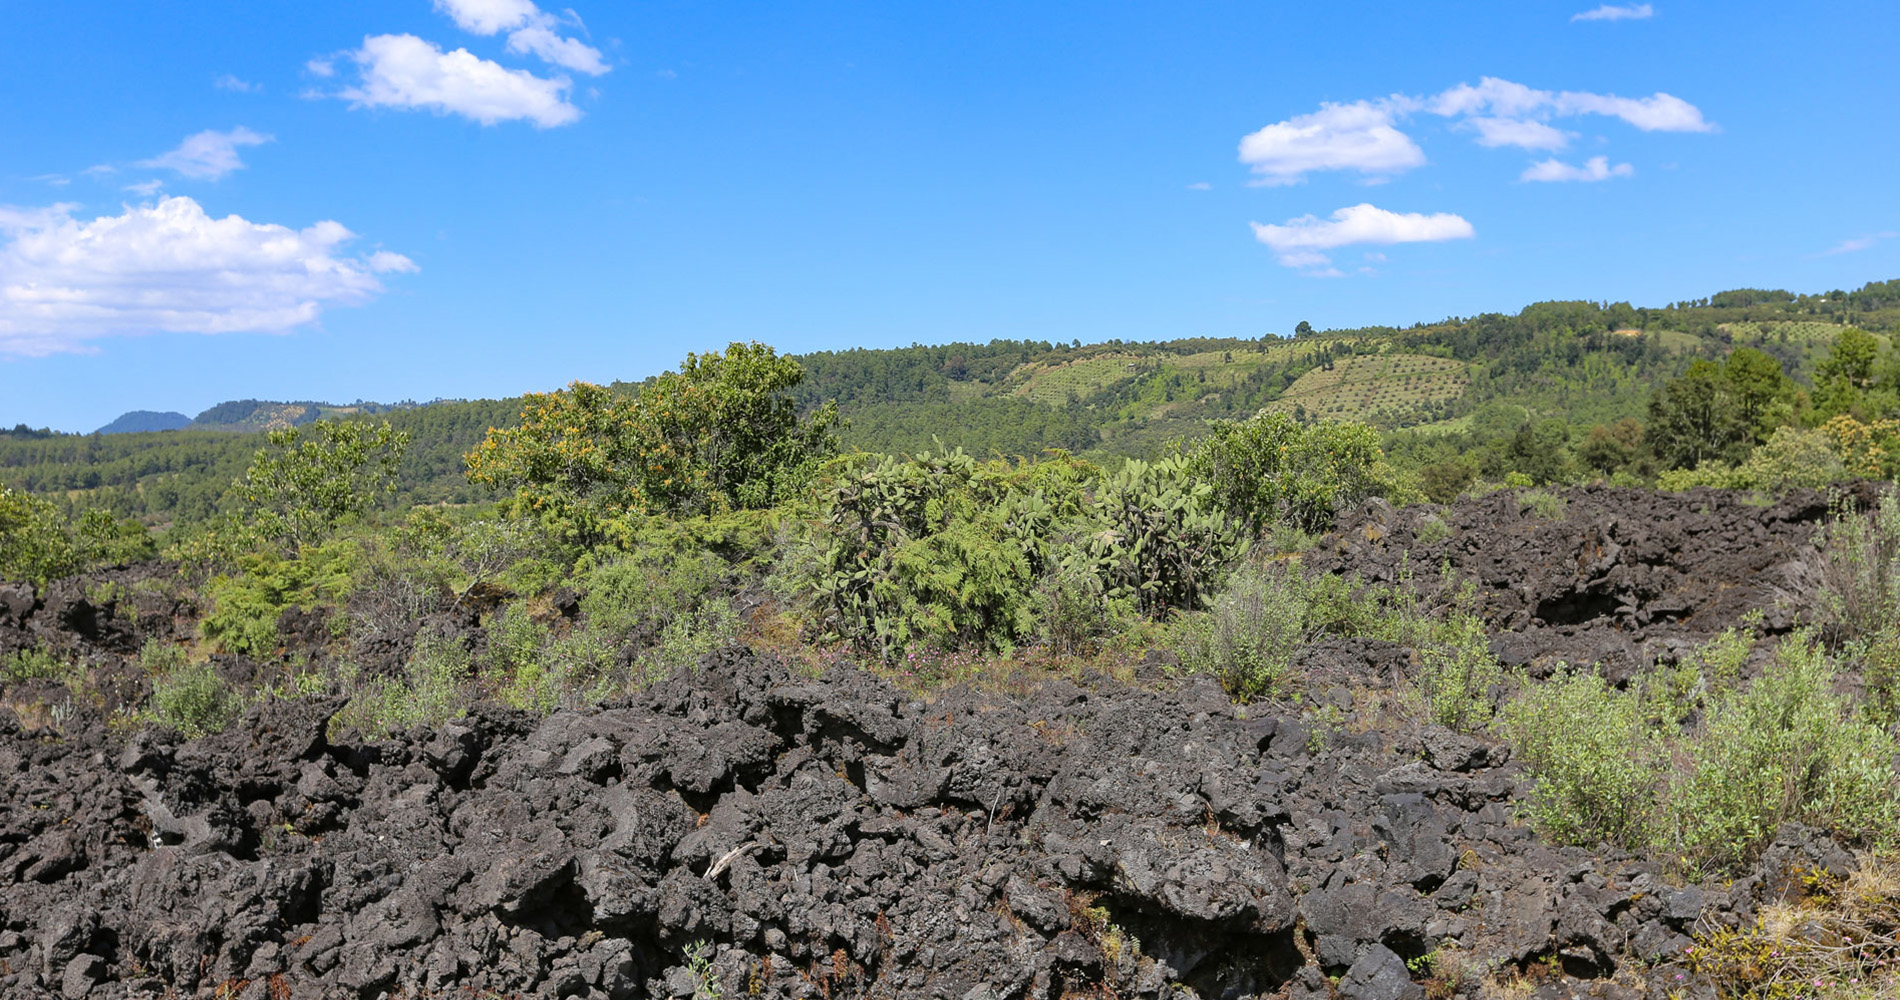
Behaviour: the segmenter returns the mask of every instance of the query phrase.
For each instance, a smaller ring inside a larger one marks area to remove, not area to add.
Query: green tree
[[[1770,440],[1754,449],[1739,470],[1753,488],[1779,494],[1797,488],[1819,488],[1844,478],[1847,474],[1840,457],[1831,446],[1827,435],[1822,431],[1785,426],[1776,430]]]
[[[1337,508],[1374,496],[1394,496],[1402,491],[1379,446],[1379,436],[1372,428],[1356,423],[1304,424],[1283,413],[1263,412],[1246,421],[1216,421],[1208,434],[1185,454],[1188,475],[1213,487],[1212,503],[1257,532],[1282,522],[1313,531],[1329,525]]]
[[[1784,374],[1781,362],[1764,352],[1751,348],[1738,348],[1730,354],[1723,366],[1722,375],[1734,409],[1735,417],[1757,443],[1765,441],[1774,431],[1774,404],[1791,394],[1792,384]]]
[[[1486,474],[1500,477],[1511,472],[1522,473],[1539,485],[1567,480],[1571,475],[1572,467],[1568,451],[1570,428],[1561,418],[1548,418],[1541,421],[1521,423],[1511,435],[1495,441],[1486,462]]]
[[[1823,415],[1853,414],[1867,417],[1878,416],[1877,411],[1887,408],[1880,403],[1891,404],[1892,386],[1885,386],[1880,394],[1889,398],[1885,400],[1874,400],[1880,346],[1876,337],[1858,328],[1848,327],[1838,336],[1829,356],[1816,364],[1816,409]]]
[[[1669,381],[1654,394],[1649,405],[1647,433],[1652,449],[1663,464],[1672,468],[1693,468],[1705,460],[1733,461],[1744,455],[1753,438],[1750,430],[1743,422],[1721,367],[1709,360],[1697,359],[1683,376]]]
[[[102,563],[124,563],[150,557],[155,549],[147,530],[136,521],[119,521],[103,510],[88,509],[76,519],[69,519],[55,503],[12,488],[0,487],[0,581],[25,580],[40,583],[77,573]]]
[[[688,356],[678,372],[664,373],[629,397],[580,381],[563,391],[525,396],[518,427],[491,430],[486,440],[466,457],[471,481],[513,492],[517,510],[569,521],[584,539],[595,537],[602,522],[630,512],[688,515],[728,508],[762,509],[780,502],[806,482],[818,463],[835,451],[836,405],[827,402],[805,417],[790,392],[804,379],[803,367],[762,344],[732,343],[726,351]]]
[[[697,513],[721,503],[744,509],[764,509],[782,500],[808,476],[816,462],[835,449],[836,406],[827,402],[808,418],[802,418],[790,393],[804,378],[804,370],[794,359],[779,357],[769,345],[734,342],[722,353],[689,354],[677,373],[666,372],[641,389],[634,401],[631,448],[641,459],[634,468],[638,491],[650,508],[672,513]]]
[[[1879,340],[1872,335],[1855,327],[1848,327],[1838,336],[1829,356],[1816,365],[1817,382],[1841,380],[1858,389],[1865,389],[1871,386],[1879,350]]]
[[[28,580],[39,582],[67,575],[78,568],[78,556],[58,508],[50,502],[20,491],[0,487],[0,580]]]
[[[1428,499],[1435,503],[1448,504],[1458,499],[1476,480],[1477,470],[1470,462],[1460,459],[1428,464],[1418,470],[1419,487]]]
[[[1635,461],[1640,453],[1644,438],[1642,425],[1632,418],[1625,418],[1612,425],[1598,425],[1593,428],[1579,450],[1579,457],[1587,467],[1604,475],[1608,475],[1625,468]]]
[[[387,421],[375,425],[362,421],[319,421],[306,426],[270,431],[266,447],[256,451],[250,469],[236,485],[252,525],[266,536],[297,549],[324,538],[346,518],[370,512],[383,494],[394,492],[396,476],[409,436],[396,432]]]

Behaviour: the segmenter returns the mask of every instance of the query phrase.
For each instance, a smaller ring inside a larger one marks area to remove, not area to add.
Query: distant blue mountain
[[[174,430],[183,428],[191,424],[191,418],[181,413],[138,410],[125,413],[99,429],[97,433],[106,434]]]

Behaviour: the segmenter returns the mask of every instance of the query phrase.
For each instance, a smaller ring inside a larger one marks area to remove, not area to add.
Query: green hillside
[[[1469,452],[1521,425],[1558,420],[1570,445],[1622,418],[1643,419],[1654,391],[1698,359],[1720,360],[1740,346],[1756,347],[1775,358],[1798,383],[1811,384],[1817,362],[1850,325],[1874,333],[1887,352],[1900,325],[1900,280],[1816,296],[1747,288],[1654,308],[1586,302],[1539,302],[1511,315],[1495,313],[1392,328],[1327,331],[1295,338],[1202,338],[1086,345],[1004,340],[810,353],[797,358],[808,374],[794,395],[807,410],[835,399],[846,422],[840,437],[846,449],[911,453],[940,443],[982,455],[1033,455],[1056,447],[1097,460],[1153,456],[1205,432],[1209,420],[1245,417],[1266,407],[1312,420],[1355,420],[1379,427],[1398,460],[1418,465]],[[211,407],[182,430],[104,435],[55,434],[21,427],[0,434],[0,484],[157,522],[200,519],[217,509],[230,482],[248,463],[263,430],[365,416],[386,419],[412,438],[393,503],[470,501],[486,495],[464,481],[462,458],[492,428],[518,419],[518,400],[386,405],[242,400]],[[638,392],[641,383],[615,383],[620,392]]]

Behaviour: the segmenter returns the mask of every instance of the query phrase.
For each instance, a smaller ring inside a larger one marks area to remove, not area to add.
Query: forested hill
[[[835,399],[847,421],[842,443],[869,451],[912,452],[941,443],[981,454],[1033,454],[1055,447],[1097,458],[1153,455],[1173,441],[1199,435],[1209,421],[1275,408],[1308,420],[1355,419],[1383,428],[1396,455],[1422,464],[1532,424],[1577,438],[1624,418],[1643,418],[1655,389],[1699,358],[1720,359],[1742,346],[1772,355],[1796,382],[1806,384],[1845,328],[1873,332],[1887,357],[1900,327],[1900,279],[1816,295],[1744,288],[1655,308],[1585,302],[1543,302],[1511,314],[1486,314],[1392,328],[1310,331],[1304,323],[1295,335],[1088,344],[1006,340],[812,353],[797,357],[808,373],[796,396],[807,407]],[[0,430],[0,484],[157,520],[194,520],[212,513],[261,442],[257,430],[370,413],[411,435],[396,503],[475,500],[483,495],[464,481],[462,457],[488,430],[517,420],[519,400],[340,406],[247,400],[213,406],[180,431],[78,435]]]

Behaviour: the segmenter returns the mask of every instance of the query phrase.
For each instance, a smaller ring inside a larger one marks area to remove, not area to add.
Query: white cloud
[[[217,89],[240,93],[249,93],[262,91],[261,85],[245,81],[231,74],[227,73],[214,78],[214,85]]]
[[[163,181],[154,179],[128,185],[122,189],[148,198],[163,188]]]
[[[548,26],[536,24],[520,29],[510,34],[507,44],[508,51],[518,54],[532,54],[552,64],[591,75],[601,75],[610,71],[600,51],[575,39],[561,36]]]
[[[1900,237],[1900,232],[1884,231],[1847,239],[1828,250],[1822,252],[1821,256],[1830,256],[1863,251],[1871,248],[1881,241]]]
[[[316,76],[323,78],[333,77],[335,73],[335,66],[332,59],[325,57],[317,57],[307,61],[305,65],[306,70]]]
[[[434,8],[449,15],[461,29],[472,33],[487,36],[509,31],[508,51],[518,54],[532,54],[554,65],[592,75],[600,75],[610,71],[599,50],[576,39],[562,36],[557,30],[561,22],[539,8],[530,0],[435,0]]]
[[[1654,14],[1653,6],[1647,2],[1642,4],[1626,5],[1605,4],[1594,9],[1573,15],[1571,22],[1586,21],[1605,21],[1638,20],[1651,18]]]
[[[1628,177],[1634,174],[1633,165],[1626,163],[1611,166],[1604,155],[1588,159],[1582,166],[1574,166],[1555,159],[1549,159],[1532,165],[1520,175],[1520,180],[1527,182],[1596,182],[1618,177]]]
[[[524,25],[541,13],[532,0],[434,0],[435,9],[449,15],[462,30],[481,35],[492,35]]]
[[[1441,116],[1490,115],[1509,118],[1519,117],[1540,110],[1549,104],[1550,92],[1536,90],[1525,85],[1490,77],[1483,77],[1477,86],[1462,83],[1429,98],[1394,98],[1408,107],[1419,107]]]
[[[1556,113],[1563,115],[1596,114],[1617,117],[1643,131],[1686,132],[1712,132],[1715,127],[1706,121],[1697,107],[1670,94],[1659,92],[1647,98],[1627,98],[1583,92],[1565,92],[1555,96]]]
[[[1437,242],[1475,237],[1475,228],[1461,216],[1449,213],[1396,213],[1365,203],[1336,210],[1326,221],[1309,214],[1280,225],[1250,223],[1257,240],[1275,250],[1279,263],[1323,276],[1326,272],[1311,269],[1330,267],[1331,259],[1324,251],[1355,244],[1387,245],[1418,242]]]
[[[1212,184],[1205,182],[1196,182],[1186,185],[1187,190],[1196,191],[1204,191],[1211,190]]]
[[[1427,99],[1395,97],[1392,102],[1398,106],[1423,109],[1445,117],[1486,116],[1520,120],[1539,120],[1549,117],[1570,117],[1593,114],[1617,117],[1644,131],[1708,132],[1714,129],[1693,104],[1661,91],[1646,98],[1624,98],[1613,95],[1574,91],[1556,92],[1538,90],[1510,81],[1485,76],[1477,86],[1461,84]]]
[[[1261,178],[1253,183],[1272,186],[1297,183],[1309,172],[1325,170],[1355,170],[1369,177],[1385,177],[1424,164],[1424,152],[1406,135],[1394,127],[1392,111],[1383,106],[1363,101],[1351,104],[1326,104],[1318,111],[1264,127],[1240,140],[1239,159]]]
[[[1282,185],[1300,182],[1308,173],[1331,170],[1358,171],[1366,183],[1378,183],[1426,162],[1422,149],[1399,126],[1410,117],[1424,113],[1452,119],[1451,129],[1474,133],[1479,145],[1549,151],[1564,149],[1577,136],[1550,123],[1554,120],[1593,115],[1615,117],[1643,131],[1710,132],[1716,129],[1692,103],[1663,92],[1636,98],[1582,91],[1548,91],[1493,77],[1482,77],[1477,85],[1459,84],[1431,96],[1392,95],[1384,99],[1322,105],[1319,110],[1267,126],[1241,139],[1239,159],[1259,175],[1255,185]]]
[[[1488,147],[1512,146],[1534,150],[1555,150],[1565,148],[1573,135],[1541,122],[1531,120],[1493,117],[1472,117],[1463,123],[1478,132],[1478,144]]]
[[[459,49],[446,53],[430,42],[407,34],[366,37],[363,47],[350,55],[361,71],[361,81],[337,94],[359,107],[388,107],[422,109],[463,115],[486,125],[512,120],[526,120],[543,129],[572,123],[582,117],[579,109],[565,99],[571,82],[563,76],[545,80],[525,70],[512,70]]]
[[[227,132],[209,130],[189,136],[175,149],[148,160],[137,162],[138,167],[171,170],[184,176],[198,179],[217,180],[245,166],[238,153],[238,147],[264,144],[273,141],[272,136],[255,132],[247,128],[239,127]]]
[[[153,205],[125,208],[122,214],[81,221],[73,217],[73,203],[40,209],[0,208],[0,353],[37,356],[87,350],[91,341],[104,337],[161,332],[197,333],[284,332],[317,320],[325,306],[361,304],[385,290],[377,274],[416,270],[409,258],[385,251],[357,258],[338,252],[355,235],[335,221],[323,221],[302,230],[252,222],[234,215],[214,220],[191,198],[172,196]]]

